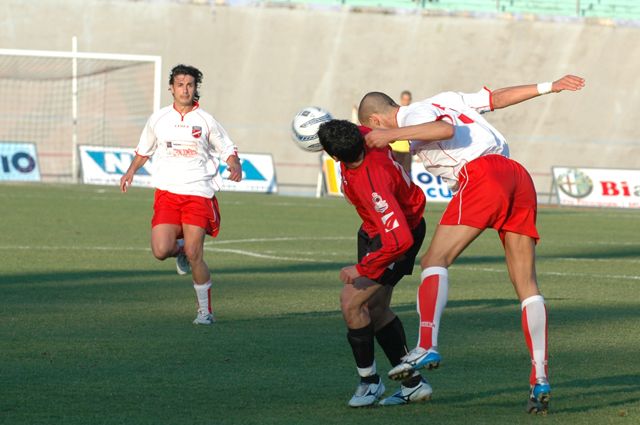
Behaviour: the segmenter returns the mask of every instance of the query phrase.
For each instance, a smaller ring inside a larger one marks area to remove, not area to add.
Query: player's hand
[[[358,271],[355,265],[353,266],[343,267],[340,273],[340,277],[341,281],[345,284],[353,284],[354,280],[357,278],[361,276]]]
[[[120,186],[121,192],[126,193],[127,191],[128,186],[130,186],[132,182],[133,178],[133,174],[131,174],[127,172],[121,177],[120,182]]]
[[[395,140],[395,139],[389,136],[389,130],[383,129],[374,129],[365,135],[365,141],[368,146],[374,148],[383,148],[387,146],[391,142]]]
[[[228,169],[229,173],[228,179],[235,182],[240,182],[242,179],[242,167],[239,159],[237,155],[231,155],[227,160]]]
[[[585,80],[580,77],[572,75],[567,75],[553,82],[551,91],[555,94],[564,90],[575,91],[581,90],[585,85]]]

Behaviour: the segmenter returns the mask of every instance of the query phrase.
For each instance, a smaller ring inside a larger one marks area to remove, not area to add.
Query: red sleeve
[[[360,275],[373,279],[378,279],[389,265],[393,263],[413,245],[413,237],[403,212],[396,199],[392,189],[394,183],[383,170],[368,168],[372,188],[372,192],[366,191],[360,192],[363,198],[368,196],[369,200],[363,199],[362,205],[368,210],[369,216],[373,218],[377,231],[380,236],[382,248],[365,256],[356,267]]]

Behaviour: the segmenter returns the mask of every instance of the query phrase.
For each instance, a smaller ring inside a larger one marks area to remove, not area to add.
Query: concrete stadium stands
[[[331,6],[343,6],[355,8],[362,7],[399,9],[434,12],[500,13],[566,17],[607,18],[623,20],[640,20],[640,1],[634,0],[266,0],[266,2],[274,4],[305,4]],[[233,0],[228,1],[233,4]]]
[[[493,113],[487,117],[508,139],[513,157],[531,169],[539,192],[549,190],[551,165],[637,168],[640,149],[637,113],[640,109],[640,89],[636,81],[640,62],[640,27],[600,25],[578,19],[563,21],[528,19],[504,19],[500,16],[475,18],[417,13],[369,13],[341,8],[334,10],[256,6],[237,7],[219,6],[211,2],[180,2],[165,0],[38,0],[5,0],[0,3],[0,48],[69,50],[71,36],[78,35],[80,51],[160,55],[163,59],[162,83],[166,84],[169,68],[177,63],[191,63],[203,69],[202,105],[222,122],[243,152],[273,153],[278,179],[284,190],[313,190],[319,166],[318,156],[298,150],[290,139],[290,121],[300,108],[314,104],[327,108],[335,117],[350,118],[352,106],[369,90],[382,90],[394,96],[409,88],[417,100],[445,90],[467,91],[550,80],[571,72],[587,78],[587,88],[579,94],[552,95]],[[122,146],[135,146],[138,134],[121,141]],[[170,94],[163,88],[162,105],[170,103]]]

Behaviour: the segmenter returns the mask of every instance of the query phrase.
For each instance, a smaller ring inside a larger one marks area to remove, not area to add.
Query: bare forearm
[[[503,88],[496,90],[492,92],[492,101],[494,109],[499,109],[514,105],[533,98],[540,96],[538,92],[536,84],[529,84],[531,85],[526,85]]]
[[[567,75],[549,84],[546,91],[540,92],[539,88],[537,84],[533,84],[509,87],[499,89],[492,92],[492,103],[494,109],[499,109],[520,103],[547,93],[558,93],[565,90],[572,91],[577,91],[582,89],[585,84],[585,80],[580,77],[572,75]],[[544,86],[544,84],[539,85]]]
[[[428,142],[446,140],[452,138],[455,132],[453,125],[450,124],[444,121],[438,121],[428,123],[404,127],[396,129],[399,133],[395,140],[418,140]]]
[[[136,154],[128,169],[127,170],[127,174],[129,173],[134,174],[147,162],[148,158],[148,157],[137,155]]]
[[[422,124],[392,129],[374,129],[365,136],[366,144],[371,147],[381,148],[396,140],[418,140],[428,142],[451,139],[455,133],[453,125],[443,121],[436,121]]]

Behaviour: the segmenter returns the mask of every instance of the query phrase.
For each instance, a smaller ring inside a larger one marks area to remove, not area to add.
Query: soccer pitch
[[[551,403],[548,417],[530,417],[524,412],[528,390],[528,356],[520,326],[520,309],[506,272],[500,243],[495,231],[486,231],[451,268],[449,302],[443,317],[440,339],[443,362],[438,370],[425,373],[435,391],[431,402],[399,407],[352,409],[346,406],[358,382],[339,307],[339,268],[354,262],[358,217],[343,199],[313,199],[230,193],[219,194],[223,228],[218,239],[207,238],[205,257],[213,272],[212,300],[218,321],[213,327],[194,327],[195,301],[190,279],[176,275],[174,261],[155,261],[148,247],[153,191],[133,188],[125,196],[112,187],[37,185],[1,185],[0,190],[0,424],[384,424],[640,424],[640,211],[542,208],[539,213],[538,276],[549,307]],[[410,345],[418,338],[415,298],[419,277],[418,268],[397,287],[392,305],[405,324]],[[430,236],[444,206],[430,203],[426,217]],[[389,367],[382,351],[377,348],[378,369],[384,377]],[[384,378],[388,396],[397,384]]]

